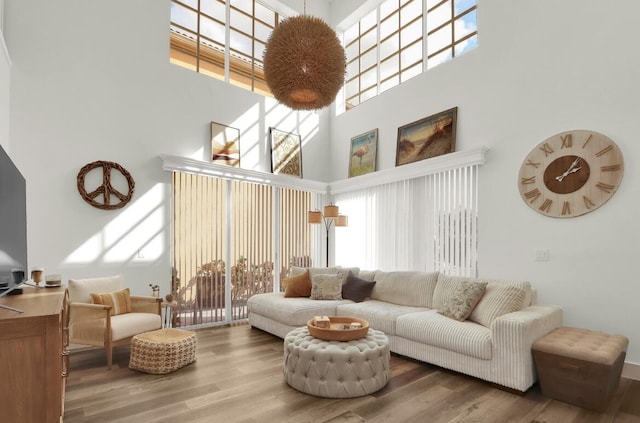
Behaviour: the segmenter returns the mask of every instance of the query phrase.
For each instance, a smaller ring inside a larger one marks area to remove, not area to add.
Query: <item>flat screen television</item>
[[[10,290],[23,283],[28,277],[27,248],[26,182],[24,177],[0,144],[0,293]]]

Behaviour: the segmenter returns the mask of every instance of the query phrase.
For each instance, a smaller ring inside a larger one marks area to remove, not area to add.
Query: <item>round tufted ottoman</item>
[[[293,330],[286,335],[284,342],[284,379],[291,387],[308,394],[331,398],[347,398],[363,396],[374,392],[384,387],[389,379],[389,340],[383,332],[369,329],[367,337],[351,341],[325,341],[311,336],[305,326]]]
[[[169,373],[187,365],[195,361],[196,357],[196,345],[197,341],[195,332],[170,328],[166,328],[144,333],[136,335],[132,338],[129,368],[134,369],[153,374],[164,374]]]

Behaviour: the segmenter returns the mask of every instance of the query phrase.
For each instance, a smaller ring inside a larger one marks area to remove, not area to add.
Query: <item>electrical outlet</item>
[[[535,252],[535,261],[540,262],[545,261],[549,261],[549,249],[536,249]]]

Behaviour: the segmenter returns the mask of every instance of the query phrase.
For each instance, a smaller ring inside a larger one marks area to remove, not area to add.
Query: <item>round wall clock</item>
[[[550,137],[539,144],[527,155],[521,165],[518,180],[519,191],[524,202],[535,211],[546,216],[564,218],[580,216],[595,210],[611,198],[616,191],[622,179],[624,167],[622,151],[608,136],[593,131],[583,130],[570,130]]]

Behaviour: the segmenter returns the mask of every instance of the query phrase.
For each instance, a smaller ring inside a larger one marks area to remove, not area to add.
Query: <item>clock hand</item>
[[[562,175],[558,176],[555,178],[558,182],[562,182],[563,179],[570,174],[578,171],[582,168],[581,167],[577,167],[567,171]]]
[[[575,166],[579,163],[580,157],[576,157],[576,158],[572,163],[568,169],[561,175],[555,178],[558,182],[562,182],[563,179],[571,173],[572,173],[580,169],[581,168],[576,168],[578,169],[574,170]]]

